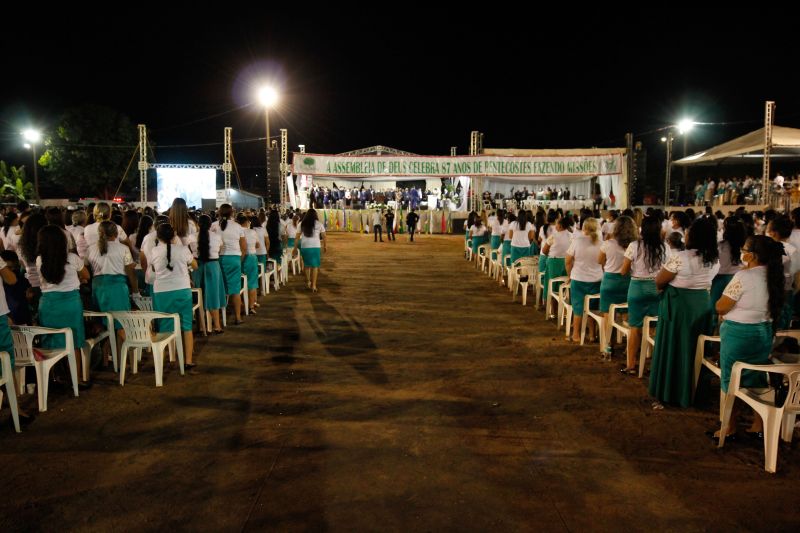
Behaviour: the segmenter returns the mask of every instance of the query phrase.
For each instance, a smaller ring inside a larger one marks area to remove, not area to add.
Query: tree
[[[48,178],[65,188],[68,193],[87,196],[98,195],[108,199],[113,194],[122,178],[137,144],[136,130],[128,117],[112,109],[96,105],[86,105],[65,111],[55,129],[46,137],[45,144],[46,150],[39,160],[40,165],[46,170]],[[129,177],[137,166],[131,165]]]
[[[11,201],[15,202],[28,199],[34,196],[34,185],[26,179],[24,167],[9,167],[4,161],[0,161],[0,194],[4,201]]]

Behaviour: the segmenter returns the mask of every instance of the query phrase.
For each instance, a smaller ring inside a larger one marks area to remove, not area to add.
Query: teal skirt
[[[511,264],[510,253],[511,255],[511,241],[509,240],[504,240],[502,244],[502,249],[503,255],[506,259],[506,266],[510,266]]]
[[[667,286],[661,297],[658,314],[659,318],[652,357],[649,393],[660,401],[685,407],[690,406],[694,387],[694,358],[697,339],[700,334],[711,334],[711,320],[708,291],[704,289],[685,289]]]
[[[241,287],[242,261],[240,256],[234,255],[224,255],[220,257],[220,265],[223,276],[223,280],[225,289],[227,295],[235,295],[239,294]]]
[[[738,361],[755,365],[762,365],[770,363],[769,357],[771,352],[773,335],[771,322],[765,322],[753,324],[746,324],[725,320],[720,327],[720,353],[721,387],[723,391],[727,393],[733,364]],[[766,373],[744,370],[742,374],[741,386],[762,388],[767,387]]]
[[[287,243],[288,248],[293,248],[295,244],[295,239],[293,238],[288,238]]]
[[[39,308],[39,324],[44,327],[53,328],[71,328],[73,335],[73,341],[76,351],[84,345],[85,335],[83,315],[83,306],[78,290],[66,292],[42,292]],[[63,334],[48,335],[42,340],[43,347],[53,349],[65,347],[66,343]]]
[[[584,313],[584,301],[586,295],[599,294],[601,282],[585,282],[574,280],[570,280],[570,299],[574,315],[574,316],[581,317]],[[597,300],[592,300],[590,303],[592,309],[596,309],[598,304]]]
[[[601,284],[600,297],[600,312],[607,313],[611,304],[620,304],[626,302],[630,280],[630,276],[623,276],[618,273],[604,273],[603,279]]]
[[[131,311],[129,288],[127,282],[127,277],[123,275],[98,275],[93,278],[92,283],[92,300],[94,307],[100,312]],[[118,321],[114,321],[114,326],[116,330],[122,329],[121,325]]]
[[[256,255],[257,260],[258,264],[262,264],[264,266],[264,270],[266,273],[267,265],[267,261],[268,257],[265,253],[264,255]]]
[[[538,255],[539,251],[539,248],[535,241],[531,243],[530,248],[530,253],[529,251],[531,257]]]
[[[476,236],[472,238],[471,246],[473,254],[478,254],[478,247],[488,242],[490,235],[487,234],[482,236]]]
[[[305,267],[312,268],[319,268],[321,264],[321,248],[305,248],[301,247],[300,251]]]
[[[259,284],[258,275],[258,262],[255,255],[248,254],[246,255],[242,264],[242,272],[247,278],[247,290],[256,290]]]
[[[499,248],[502,244],[501,240],[501,236],[497,235],[492,235],[491,237],[490,246],[492,250],[495,250]],[[496,253],[492,253],[492,260],[496,259],[497,254]]]
[[[153,293],[153,307],[155,311],[170,314],[177,313],[180,318],[180,326],[182,331],[192,331],[192,311],[193,303],[191,289],[179,289],[174,291],[156,292]],[[160,319],[158,326],[159,332],[172,332],[174,324],[172,319]]]
[[[197,270],[193,273],[195,276],[195,286],[202,288],[204,308],[207,310],[214,310],[226,308],[226,297],[221,268],[218,260],[206,262],[199,261]]]
[[[12,374],[14,369],[15,359],[15,354],[13,341],[7,315],[0,315],[0,352],[5,352],[10,355]],[[0,365],[0,376],[2,376],[2,368]]]
[[[659,294],[654,280],[640,279],[632,279],[629,285],[627,297],[628,307],[628,321],[631,327],[638,328],[642,327],[645,316],[658,316],[659,298]]]
[[[511,246],[511,265],[517,260],[521,258],[528,257],[530,256],[530,247],[523,247]]]
[[[547,267],[548,256],[543,254],[540,254],[539,260],[538,267],[540,273],[545,272]]]
[[[558,258],[554,257],[549,257],[547,261],[547,266],[543,282],[544,301],[546,302],[548,298],[549,280],[559,277],[566,276],[565,258],[563,257]],[[555,289],[559,288],[557,284],[554,288]]]
[[[718,274],[713,279],[710,294],[710,309],[712,316],[712,320],[713,328],[716,328],[718,321],[718,315],[716,311],[716,303],[721,297],[725,289],[732,279],[734,275],[730,274]]]

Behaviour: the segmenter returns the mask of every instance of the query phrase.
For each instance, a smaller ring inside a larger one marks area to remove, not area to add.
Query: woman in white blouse
[[[509,223],[508,230],[508,236],[511,240],[511,264],[521,258],[530,256],[530,244],[535,235],[535,226],[528,221],[527,211],[521,208],[517,213],[515,222]]]
[[[631,274],[631,280],[629,285],[627,298],[628,306],[628,321],[630,329],[627,338],[627,366],[620,371],[625,374],[637,374],[635,366],[640,350],[643,321],[646,316],[658,317],[659,294],[655,282],[655,277],[661,269],[667,255],[664,242],[661,237],[661,224],[658,216],[648,216],[643,219],[641,230],[641,237],[636,241],[630,243],[626,250],[622,268],[620,273],[624,275]]]
[[[670,257],[656,277],[656,285],[663,292],[659,308],[659,317],[653,353],[649,386],[649,393],[658,400],[653,408],[663,408],[662,402],[688,407],[691,403],[693,393],[694,355],[698,335],[711,333],[711,318],[709,290],[713,279],[719,268],[718,251],[715,225],[704,216],[696,220],[687,233],[686,250],[678,252]]]
[[[724,319],[720,329],[721,344],[720,351],[721,387],[724,392],[728,391],[732,367],[736,360],[755,365],[768,364],[774,332],[773,325],[780,316],[784,297],[784,277],[780,244],[766,236],[753,236],[748,239],[741,250],[741,262],[745,267],[735,274],[716,304],[716,310]],[[740,387],[767,387],[764,373],[746,371],[742,373]],[[735,433],[739,409],[736,401],[731,418],[732,424],[726,430],[726,436]],[[757,433],[763,430],[763,421],[756,413],[749,433]],[[720,437],[718,431],[714,437]]]
[[[600,241],[596,219],[590,218],[584,221],[581,234],[577,235],[572,241],[566,255],[566,267],[567,273],[570,278],[570,299],[573,310],[572,342],[580,342],[580,329],[584,311],[584,300],[586,295],[598,294],[600,290],[600,283],[603,276],[603,270],[597,260],[600,250]],[[594,322],[590,322],[590,337],[594,337]]]
[[[600,290],[600,301],[599,308],[604,319],[605,329],[603,337],[607,344],[601,347],[601,352],[609,358],[612,351],[611,344],[611,326],[610,321],[605,319],[611,304],[621,304],[626,302],[630,280],[630,276],[621,272],[624,260],[624,254],[628,246],[638,239],[638,230],[632,218],[625,216],[619,216],[616,221],[610,238],[603,242],[597,261],[603,266],[604,273]]]
[[[718,244],[720,268],[712,283],[710,295],[711,299],[713,327],[716,330],[717,322],[717,315],[713,308],[721,296],[725,288],[742,266],[740,259],[740,251],[744,244],[747,234],[743,223],[736,217],[727,217],[722,224],[723,226],[722,238]]]
[[[223,275],[226,293],[233,304],[235,320],[234,325],[242,324],[241,314],[242,300],[240,296],[242,268],[242,258],[247,252],[247,245],[245,235],[241,226],[233,220],[233,207],[229,204],[220,205],[218,225],[211,228],[221,236],[223,243],[223,249],[220,256],[220,265]]]
[[[548,297],[549,284],[549,280],[566,275],[566,269],[565,260],[572,236],[573,217],[569,216],[565,216],[557,220],[555,233],[548,238],[542,252],[548,256],[546,269],[543,284],[544,301],[546,302]],[[558,286],[553,286],[554,290],[557,290]]]
[[[83,262],[76,254],[67,252],[67,237],[58,226],[44,226],[39,232],[36,263],[40,276],[42,295],[39,307],[39,324],[44,327],[60,329],[69,327],[72,331],[73,345],[76,355],[77,375],[82,377],[80,352],[85,340],[85,334],[83,318],[83,307],[79,292],[80,284],[88,282],[89,274]],[[48,336],[42,341],[45,348],[64,348],[66,340],[62,334]]]
[[[489,241],[489,229],[481,218],[476,218],[475,223],[471,226],[469,230],[473,255],[476,262],[478,261],[478,248],[482,245]]]

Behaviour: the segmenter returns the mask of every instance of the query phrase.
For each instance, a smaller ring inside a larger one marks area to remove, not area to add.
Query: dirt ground
[[[0,530],[198,531],[327,530],[347,531],[487,530],[639,530],[799,530],[800,452],[781,446],[776,475],[764,472],[762,444],[740,440],[719,451],[703,432],[716,427],[716,405],[701,409],[652,411],[644,380],[618,374],[619,362],[601,362],[596,346],[571,346],[542,313],[521,305],[460,258],[464,237],[424,236],[411,245],[403,235],[394,243],[376,243],[365,235],[331,234],[317,295],[309,292],[298,275],[279,291],[261,298],[259,313],[223,334],[198,343],[199,375],[181,377],[175,370],[166,373],[163,388],[155,389],[151,363],[120,387],[110,369],[96,371],[93,388],[73,399],[65,390],[51,390],[49,408],[18,435],[13,432],[7,407],[0,414],[0,469],[4,479],[0,510]],[[28,396],[23,402],[33,412],[36,404]]]

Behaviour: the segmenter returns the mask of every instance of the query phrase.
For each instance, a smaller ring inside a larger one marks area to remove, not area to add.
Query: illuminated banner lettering
[[[293,173],[300,174],[340,177],[391,177],[395,176],[442,177],[456,176],[522,178],[551,177],[588,177],[600,175],[618,175],[622,173],[624,155],[617,153],[596,155],[555,157],[551,156],[403,156],[342,156],[293,153]]]

